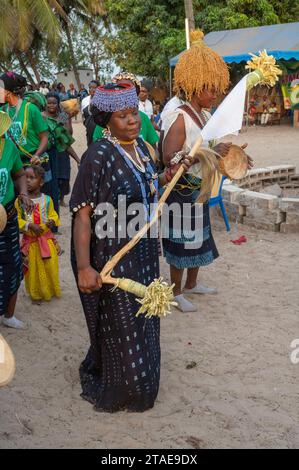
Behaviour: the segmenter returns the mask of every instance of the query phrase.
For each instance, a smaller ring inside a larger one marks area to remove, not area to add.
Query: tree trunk
[[[27,78],[32,85],[35,85],[35,83],[23,59],[20,52],[16,51],[15,53],[20,65],[21,69],[25,74]]]
[[[38,70],[37,67],[35,60],[31,52],[29,51],[28,50],[25,54],[29,62],[30,66],[33,71],[38,84],[41,82],[41,78]]]
[[[185,8],[185,13],[187,20],[188,18],[189,26],[189,31],[193,31],[195,28],[195,24],[193,6],[193,1],[191,0],[184,0]]]
[[[70,34],[69,24],[65,22],[64,23],[66,32],[68,43],[71,62],[76,81],[77,82],[78,90],[80,89],[80,78],[78,70],[72,42],[71,33]]]

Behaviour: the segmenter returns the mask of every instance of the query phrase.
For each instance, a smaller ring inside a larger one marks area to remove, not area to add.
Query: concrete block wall
[[[288,188],[298,188],[299,194],[299,176],[296,172],[295,166],[291,165],[278,165],[265,168],[251,169],[245,178],[236,182],[225,180],[223,187],[223,198],[228,216],[233,221],[237,220],[243,224],[277,232],[290,233],[299,233],[299,197],[283,198],[255,191],[272,184],[278,183],[281,187]]]

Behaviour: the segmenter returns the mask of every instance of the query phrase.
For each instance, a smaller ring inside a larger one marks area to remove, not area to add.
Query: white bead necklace
[[[191,104],[192,103],[186,102],[187,106],[192,110],[199,120],[203,128],[207,122],[207,120],[202,110],[199,114],[196,110]]]
[[[137,163],[130,154],[125,150],[123,146],[122,147],[122,148],[124,152],[128,158],[140,172],[145,173],[145,168],[142,162],[136,149],[136,147],[134,144],[134,149],[136,158],[138,162]]]

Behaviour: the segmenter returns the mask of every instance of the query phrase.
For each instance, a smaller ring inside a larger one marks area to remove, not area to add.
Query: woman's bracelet
[[[170,164],[173,165],[178,164],[184,157],[186,154],[186,152],[184,151],[180,151],[175,153],[174,152],[172,159],[171,157]]]

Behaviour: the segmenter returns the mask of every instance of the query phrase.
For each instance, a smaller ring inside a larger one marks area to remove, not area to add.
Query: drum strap
[[[201,130],[203,127],[203,125],[202,124],[196,115],[189,106],[188,106],[184,104],[184,105],[179,106],[179,109],[181,109],[188,114],[191,118],[198,126]]]

